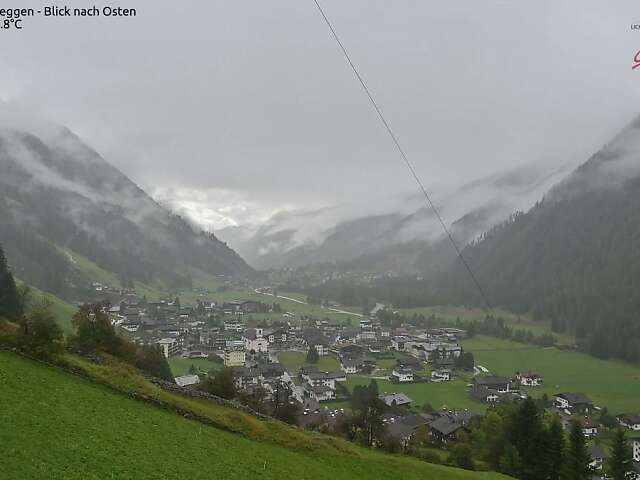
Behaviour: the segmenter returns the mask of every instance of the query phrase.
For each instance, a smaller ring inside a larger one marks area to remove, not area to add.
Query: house
[[[452,371],[449,369],[437,369],[432,371],[431,376],[431,380],[436,382],[445,381],[450,381],[452,377]]]
[[[157,342],[157,346],[158,345],[165,358],[168,358],[179,353],[181,348],[179,343],[176,338],[163,338]]]
[[[259,369],[255,368],[239,368],[235,373],[235,381],[237,388],[246,388],[254,386],[258,386],[260,382],[260,373]]]
[[[353,374],[357,373],[363,369],[364,363],[362,359],[342,359],[341,362],[341,370],[346,374]]]
[[[396,406],[409,406],[414,401],[404,393],[394,393],[390,394],[380,395],[380,399],[389,407]]]
[[[405,369],[420,370],[422,367],[422,363],[419,359],[412,357],[407,357],[405,358],[397,359],[396,363],[399,368]]]
[[[263,333],[263,337],[267,339],[269,344],[283,344],[287,342],[288,338],[288,333],[286,328],[275,328],[273,329],[265,330]]]
[[[501,393],[508,393],[510,390],[510,383],[507,378],[490,375],[485,376],[476,376],[473,380],[473,387],[485,387],[489,389]]]
[[[198,375],[182,375],[184,376],[179,376],[174,379],[176,384],[180,387],[187,387],[195,385],[200,383],[200,379]]]
[[[224,365],[228,367],[244,366],[246,358],[246,354],[243,348],[239,347],[234,348],[229,348],[225,349],[224,354]]]
[[[312,386],[325,386],[335,390],[335,382],[346,381],[346,374],[340,370],[336,372],[305,372],[301,374],[302,378],[309,384]]]
[[[530,372],[516,372],[516,380],[518,380],[521,386],[537,387],[542,385],[542,376],[536,373]]]
[[[387,433],[392,437],[397,439],[403,447],[407,446],[413,435],[417,432],[420,427],[428,424],[430,420],[429,416],[427,416],[413,414],[397,417],[391,417],[391,421],[388,421],[386,427]]]
[[[629,438],[631,443],[632,449],[632,453],[633,461],[636,462],[640,462],[640,435],[634,433]]]
[[[502,394],[497,391],[482,385],[473,385],[470,391],[470,396],[475,399],[484,403],[497,403],[501,398]]]
[[[244,313],[267,313],[269,308],[268,305],[262,304],[260,301],[246,300],[241,302],[240,301],[239,309]]]
[[[414,371],[408,368],[404,368],[396,367],[392,371],[390,378],[391,381],[395,383],[406,383],[414,381]]]
[[[377,340],[377,335],[374,329],[363,329],[357,334],[356,339],[357,341],[363,343],[364,343]]]
[[[306,397],[313,399],[319,402],[334,400],[336,396],[335,390],[329,387],[324,385],[320,385],[314,386],[308,383],[304,383],[303,387]]]
[[[583,417],[585,418],[579,419],[581,424],[582,430],[584,436],[589,437],[597,436],[598,432],[598,424],[594,420],[589,417]]]
[[[324,356],[328,354],[329,342],[320,329],[314,327],[310,327],[304,329],[302,338],[306,344],[309,348],[315,348],[319,356]]]
[[[581,393],[559,393],[554,396],[554,403],[559,408],[574,411],[586,411],[593,407],[593,402],[585,395]]]
[[[395,337],[391,337],[391,348],[397,351],[404,351],[405,349],[405,344],[408,340],[409,342],[409,337],[405,336],[393,336]]]
[[[457,439],[459,434],[464,428],[462,424],[452,419],[445,415],[446,416],[441,416],[429,424],[429,428],[430,434],[434,442],[441,445],[445,445],[449,442]]]
[[[598,445],[592,445],[588,450],[589,455],[591,460],[589,463],[589,467],[594,471],[598,471],[602,470],[605,463],[608,457],[608,455],[602,446]]]
[[[631,430],[640,431],[640,413],[633,413],[631,414],[622,414],[617,416],[618,423],[622,426],[626,428]]]
[[[438,357],[433,360],[433,365],[437,368],[448,368],[450,369],[455,367],[455,358],[451,357]]]
[[[277,379],[290,378],[284,368],[280,363],[270,363],[268,364],[263,364],[259,366],[260,377],[263,379]]]

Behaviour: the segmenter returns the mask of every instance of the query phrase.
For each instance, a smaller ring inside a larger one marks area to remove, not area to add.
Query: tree
[[[18,299],[19,305],[19,315],[24,316],[28,312],[32,298],[32,290],[30,286],[26,284],[23,284],[17,288]]]
[[[458,443],[453,449],[450,456],[450,462],[457,467],[469,470],[473,470],[475,467],[472,452],[470,445],[463,443]]]
[[[51,310],[51,302],[44,300],[31,311],[29,315],[24,317],[22,321],[23,328],[17,342],[23,348],[38,356],[48,357],[61,351],[63,346],[63,337],[61,329],[57,324]]]
[[[2,249],[0,246],[0,317],[5,317],[9,319],[18,319],[21,314],[21,308],[20,301],[14,278],[10,271]]]
[[[546,432],[543,446],[545,450],[544,462],[547,466],[548,480],[560,480],[562,469],[565,458],[565,441],[563,428],[558,416],[554,415]]]
[[[625,480],[628,472],[632,470],[632,453],[626,437],[625,433],[622,429],[618,428],[615,433],[612,444],[611,455],[607,463],[607,469],[613,480]]]
[[[590,458],[587,450],[585,438],[582,432],[582,427],[580,421],[572,419],[569,437],[569,445],[567,451],[565,464],[563,473],[561,477],[564,480],[590,480],[591,474],[589,467]]]
[[[135,355],[135,347],[116,334],[115,330],[110,321],[101,304],[94,304],[92,305],[83,305],[73,317],[72,322],[76,329],[76,333],[71,339],[71,343],[81,350],[86,352],[93,351],[102,351],[117,356],[126,360],[131,361]]]
[[[319,355],[315,345],[310,345],[307,355],[306,360],[309,363],[317,363],[319,360]]]
[[[382,420],[382,416],[386,406],[379,397],[379,392],[377,382],[372,379],[368,386],[356,386],[352,394],[352,400],[353,422],[356,433],[361,442],[367,446],[373,445],[375,441],[381,441],[384,428]]]
[[[136,366],[140,369],[156,377],[169,381],[173,381],[174,377],[168,362],[158,345],[144,345],[138,352],[136,362]]]
[[[198,370],[194,364],[191,364],[188,373],[192,375],[199,373],[198,372]]]
[[[540,436],[542,431],[542,422],[537,408],[534,402],[529,396],[513,415],[509,435],[509,440],[517,450],[519,455],[521,468],[519,478],[526,480],[536,480],[540,478],[539,471],[542,466],[540,462],[541,448]]]
[[[227,399],[232,399],[236,393],[236,389],[233,369],[226,367],[217,372],[213,378],[209,377],[204,382],[200,384],[200,389],[206,392],[219,397]]]
[[[267,392],[262,386],[258,386],[249,391],[243,390],[238,393],[238,399],[242,404],[246,405],[254,411],[262,413],[264,409],[264,404],[267,396]]]
[[[456,367],[466,370],[473,370],[475,363],[473,353],[469,352],[462,352],[455,360]]]
[[[521,463],[519,454],[517,449],[511,444],[507,444],[502,455],[501,456],[499,462],[499,468],[500,472],[504,473],[511,476],[516,477],[521,468]]]

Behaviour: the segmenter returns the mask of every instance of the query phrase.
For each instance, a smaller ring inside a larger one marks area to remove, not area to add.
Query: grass
[[[606,406],[613,414],[640,411],[640,367],[619,361],[611,360],[601,360],[585,354],[553,348],[542,348],[486,336],[479,336],[461,342],[465,350],[473,353],[477,364],[484,366],[497,375],[511,377],[518,371],[534,371],[544,376],[544,383],[543,387],[529,388],[528,393],[535,397],[563,392],[579,392],[587,394],[598,406]],[[416,407],[428,402],[436,409],[444,407],[459,409],[465,408],[480,412],[485,410],[485,406],[469,397],[467,385],[471,380],[468,375],[449,382],[429,383],[393,384],[385,380],[377,380],[380,392],[403,392],[413,399]],[[368,376],[349,376],[347,384],[351,391],[355,385],[367,385],[372,378]],[[393,360],[379,360],[378,367],[388,369]]]
[[[486,408],[484,405],[470,398],[468,394],[467,379],[461,378],[446,382],[433,383],[429,382],[424,382],[404,384],[395,384],[385,380],[376,379],[380,393],[404,393],[410,397],[413,401],[413,406],[418,408],[428,402],[436,409],[466,409],[480,413],[484,412]],[[371,377],[365,376],[354,375],[347,378],[347,387],[351,392],[356,385],[367,385],[371,382]]]
[[[469,308],[462,306],[432,306],[416,308],[401,309],[398,311],[408,316],[415,314],[422,314],[426,317],[434,315],[447,323],[455,322],[457,318],[464,321],[478,321],[482,320],[486,317],[487,313],[484,309],[478,308]],[[530,330],[534,335],[539,336],[546,334],[552,334],[562,343],[573,344],[575,339],[571,335],[553,333],[548,322],[533,320],[531,314],[526,314],[520,315],[503,308],[494,308],[495,315],[503,318],[510,327],[521,330]]]
[[[306,360],[307,353],[291,351],[281,352],[278,357],[281,364],[288,370],[292,372],[297,372],[304,365],[309,364]],[[321,357],[317,363],[312,365],[317,367],[321,371],[330,372],[340,370],[340,364],[334,355],[331,354]]]
[[[40,290],[32,286],[30,286],[32,296],[31,299],[31,306],[33,306],[44,300],[51,304],[51,311],[60,327],[61,327],[65,334],[71,333],[73,329],[72,327],[71,320],[77,309],[75,306],[68,303],[54,295]],[[16,278],[17,285],[22,285],[25,283]]]
[[[204,358],[183,358],[179,356],[170,357],[168,361],[174,376],[179,376],[188,374],[192,365],[206,373],[212,370],[217,370],[222,368],[223,364],[214,362]]]
[[[241,412],[207,404],[220,417],[236,417],[235,426],[251,421],[252,429],[240,435],[207,426],[130,398],[56,369],[46,367],[6,352],[0,352],[0,378],[4,386],[0,391],[0,457],[12,460],[3,463],[0,478],[102,479],[107,478],[174,479],[191,478],[196,479],[223,478],[232,480],[250,478],[279,479],[286,478],[330,480],[367,478],[390,479],[487,480],[508,478],[494,473],[476,473],[430,464],[409,458],[388,455],[359,448],[341,440],[296,430],[278,423],[245,418]],[[97,372],[116,378],[127,377],[134,387],[140,381],[118,368],[108,373],[104,366],[94,366]],[[254,440],[261,434],[280,437],[280,443]],[[283,446],[287,442],[294,442],[289,449]]]
[[[585,354],[553,348],[536,348],[515,342],[483,336],[478,336],[472,339],[462,341],[464,349],[474,353],[476,363],[484,366],[499,375],[512,376],[516,371],[531,370],[544,376],[544,387],[529,388],[529,393],[533,396],[540,396],[544,393],[550,395],[560,392],[579,392],[587,394],[598,406],[606,406],[612,414],[640,411],[640,367],[619,361],[609,360],[601,360]]]

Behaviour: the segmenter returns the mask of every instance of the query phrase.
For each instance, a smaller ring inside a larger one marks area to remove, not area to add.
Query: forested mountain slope
[[[493,229],[463,252],[492,303],[522,312],[531,310],[538,316],[551,319],[555,330],[575,333],[587,351],[602,357],[614,356],[640,361],[640,119],[637,119],[617,137],[554,189],[530,211],[514,215],[509,221]],[[450,270],[432,282],[441,299],[454,303],[481,302],[478,293],[458,261]]]
[[[73,251],[87,258],[106,270],[117,273],[124,282],[158,280],[178,286],[188,280],[185,273],[191,267],[197,267],[209,273],[242,276],[252,273],[252,269],[233,251],[211,234],[203,232],[160,206],[143,191],[66,128],[37,121],[13,121],[0,115],[0,241],[17,277],[42,289],[63,296],[79,282],[73,276]]]

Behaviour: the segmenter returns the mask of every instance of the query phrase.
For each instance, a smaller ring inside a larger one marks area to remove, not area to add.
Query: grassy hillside
[[[201,424],[115,393],[110,390],[55,369],[48,368],[6,352],[0,352],[0,377],[4,385],[0,392],[0,457],[9,459],[0,472],[0,478],[56,478],[77,479],[128,478],[254,478],[277,479],[287,478],[310,479],[354,479],[358,478],[399,479],[485,480],[507,478],[497,474],[468,472],[425,463],[417,460],[380,454],[349,445],[341,452],[335,448],[332,455],[317,443],[318,447],[305,452],[305,438],[315,442],[327,438],[282,427],[281,436],[294,435],[303,443],[301,448],[287,448],[272,442],[261,442]],[[266,424],[253,418],[257,429]],[[239,423],[243,414],[236,411]],[[328,439],[337,446],[341,441]]]
[[[32,286],[30,286],[32,293],[31,298],[31,304],[35,305],[44,300],[45,300],[51,303],[51,310],[57,322],[66,334],[70,333],[72,330],[71,320],[77,309],[76,307],[54,295],[40,290]],[[21,285],[24,283],[20,280],[16,279],[17,285]]]

